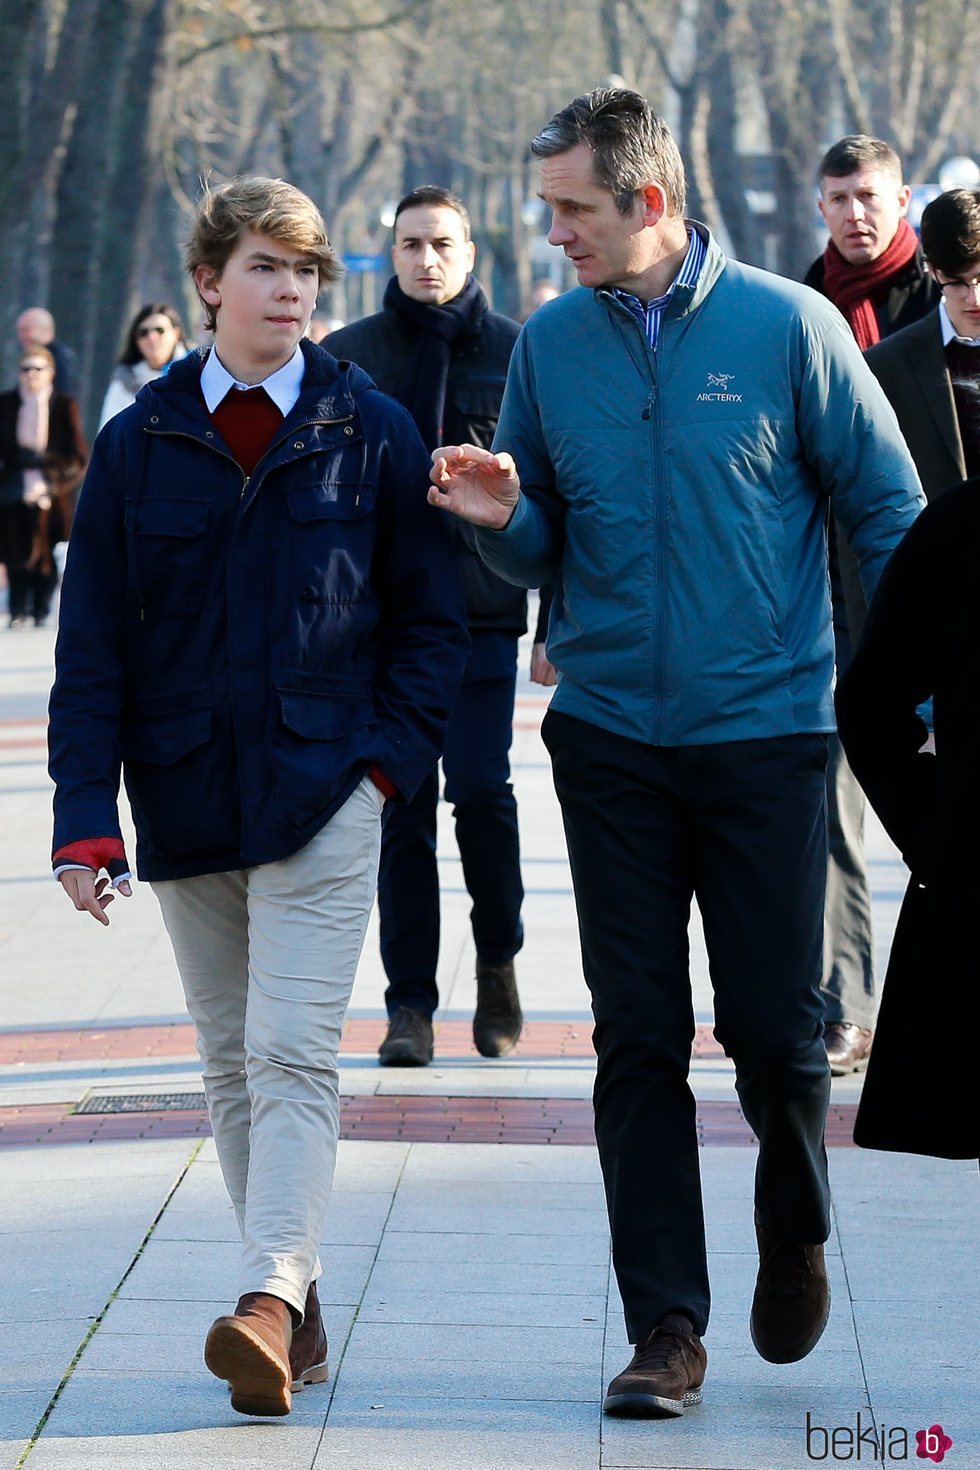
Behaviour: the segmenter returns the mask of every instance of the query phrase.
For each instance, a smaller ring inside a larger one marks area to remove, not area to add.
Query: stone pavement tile
[[[603,1312],[609,1279],[607,1262],[557,1265],[530,1265],[507,1262],[492,1264],[483,1261],[451,1262],[441,1259],[426,1261],[393,1261],[388,1259],[376,1261],[370,1274],[370,1297],[411,1292],[424,1295],[467,1293],[471,1294],[560,1295],[568,1298],[603,1297]]]
[[[84,1145],[47,1145],[40,1147],[0,1150],[0,1198],[16,1183],[17,1190],[28,1183],[91,1181],[97,1198],[101,1193],[101,1179],[124,1175],[127,1180],[142,1176],[168,1179],[172,1184],[189,1157],[190,1147],[186,1139],[104,1143],[97,1149]],[[7,1105],[7,1093],[3,1089],[2,1102]],[[6,1214],[5,1206],[0,1212]]]
[[[366,1324],[380,1322],[396,1324],[494,1325],[534,1328],[543,1339],[553,1328],[569,1328],[601,1322],[605,1316],[606,1295],[567,1297],[563,1295],[471,1292],[441,1293],[436,1289],[428,1293],[402,1290],[394,1292],[378,1291],[372,1282],[360,1307],[359,1322]]]
[[[532,1145],[467,1144],[448,1149],[442,1145],[417,1143],[411,1145],[403,1176],[405,1182],[427,1179],[449,1179],[462,1186],[473,1180],[522,1183],[530,1190],[539,1190],[544,1182],[560,1181],[564,1183],[602,1183],[596,1150],[590,1147],[548,1148]]]
[[[597,1364],[600,1358],[603,1330],[600,1323],[549,1328],[544,1336],[540,1329],[526,1326],[452,1325],[367,1323],[359,1319],[352,1330],[347,1351],[353,1364],[366,1359],[387,1359],[415,1364],[421,1372],[428,1363],[455,1357],[473,1362],[541,1362],[543,1351],[555,1363]]]
[[[31,1437],[60,1381],[70,1358],[69,1354],[53,1381],[39,1375],[33,1387],[7,1382],[7,1374],[3,1373],[3,1380],[0,1384],[0,1470],[12,1470],[24,1451],[24,1447]]]
[[[366,1357],[357,1343],[346,1354],[337,1379],[339,1389],[356,1398],[366,1397],[372,1402],[415,1397],[472,1400],[506,1400],[576,1401],[598,1405],[603,1384],[595,1361],[557,1361],[548,1355],[548,1337],[541,1335],[539,1356],[535,1359],[520,1360],[462,1356],[429,1359],[423,1364],[391,1354],[376,1358]]]
[[[312,1470],[597,1470],[599,1429],[596,1406],[577,1402],[543,1401],[427,1399],[416,1395],[397,1400],[388,1395],[349,1395],[339,1387]]]
[[[28,1461],[30,1470],[205,1470],[309,1470],[322,1434],[327,1398],[308,1389],[294,1397],[294,1408],[288,1418],[262,1421],[241,1416],[231,1409],[226,1388],[203,1369],[193,1374],[115,1376],[108,1374],[74,1374]]]
[[[872,1403],[897,1401],[918,1406],[919,1416],[930,1413],[941,1417],[934,1404],[943,1408],[952,1402],[972,1404],[970,1421],[980,1427],[977,1361],[980,1350],[980,1332],[975,1302],[954,1297],[927,1303],[855,1302],[854,1312]]]
[[[325,1229],[322,1241],[325,1248],[333,1244],[377,1245],[384,1231],[391,1206],[390,1194],[380,1191],[352,1189],[334,1193],[328,1206]],[[209,1208],[202,1208],[197,1202],[189,1209],[167,1209],[154,1235],[161,1240],[212,1241],[239,1241],[238,1229],[230,1203],[225,1199],[222,1204],[217,1201]]]
[[[436,1223],[448,1233],[483,1232],[492,1217],[494,1234],[506,1236],[541,1235],[550,1236],[557,1232],[556,1212],[545,1203],[503,1207],[495,1210],[484,1204],[473,1204],[460,1200],[445,1200],[437,1207],[402,1199],[399,1191],[392,1207],[388,1228],[394,1231],[430,1231]],[[560,1233],[564,1238],[606,1236],[605,1212],[595,1208],[570,1207],[561,1211]]]
[[[125,1157],[117,1161],[106,1155],[103,1169],[95,1178],[44,1178],[17,1184],[4,1190],[0,1207],[0,1237],[35,1229],[43,1221],[45,1232],[76,1232],[80,1229],[111,1231],[113,1237],[135,1238],[134,1247],[157,1214],[175,1180],[179,1167],[178,1158],[187,1156],[189,1142],[183,1139],[173,1160],[163,1155],[157,1171],[128,1176]],[[90,1145],[92,1149],[102,1149],[108,1145]]]
[[[798,1385],[775,1388],[748,1383],[721,1384],[709,1378],[705,1379],[704,1402],[677,1419],[653,1421],[618,1420],[605,1417],[602,1422],[602,1470],[799,1470],[809,1463],[806,1452],[806,1412],[819,1424],[835,1425],[852,1421],[858,1408],[866,1419],[870,1417],[866,1398],[850,1399],[838,1389]]]
[[[120,1291],[120,1300],[131,1299],[145,1301],[214,1301],[234,1296],[241,1246],[236,1242],[158,1240],[155,1235]],[[322,1300],[356,1304],[361,1298],[375,1258],[375,1249],[365,1246],[335,1245],[326,1249],[322,1262],[324,1273],[321,1284]]]
[[[25,1321],[55,1323],[67,1317],[90,1321],[98,1314],[130,1264],[152,1217],[147,1216],[130,1232],[79,1229],[69,1237],[65,1232],[27,1231],[0,1236],[0,1257],[3,1263],[4,1290],[0,1298],[0,1325]],[[8,1344],[14,1335],[6,1332],[0,1335],[0,1372],[5,1372]]]
[[[441,1211],[444,1205],[454,1206],[460,1195],[465,1194],[466,1208],[476,1208],[485,1220],[491,1210],[495,1216],[498,1212],[525,1209],[534,1197],[541,1198],[540,1191],[530,1187],[531,1181],[510,1181],[493,1179],[469,1178],[462,1188],[454,1179],[421,1179],[406,1174],[399,1186],[397,1200],[398,1206],[416,1206]],[[601,1182],[572,1182],[552,1177],[548,1182],[543,1209],[561,1214],[553,1223],[558,1234],[563,1228],[562,1222],[567,1211],[587,1212],[603,1223],[605,1219],[605,1196]]]
[[[591,1235],[506,1234],[487,1231],[458,1233],[427,1230],[400,1230],[388,1228],[378,1251],[378,1261],[470,1262],[559,1265],[572,1263],[595,1264],[607,1263],[609,1256],[608,1233],[597,1231]]]

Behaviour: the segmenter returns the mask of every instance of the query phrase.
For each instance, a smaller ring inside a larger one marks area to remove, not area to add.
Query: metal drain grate
[[[74,1114],[128,1114],[154,1112],[205,1110],[206,1102],[203,1091],[195,1092],[116,1095],[89,1094],[74,1110]]]

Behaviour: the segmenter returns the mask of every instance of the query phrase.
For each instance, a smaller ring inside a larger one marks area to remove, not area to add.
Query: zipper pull
[[[240,499],[244,498],[250,483],[250,476],[245,476],[240,495]]]
[[[649,421],[652,417],[653,407],[656,397],[656,387],[652,386],[645,406],[640,417],[645,421]]]

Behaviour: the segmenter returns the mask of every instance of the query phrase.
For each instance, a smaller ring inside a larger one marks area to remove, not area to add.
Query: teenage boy
[[[197,1033],[216,1148],[244,1241],[237,1308],[210,1328],[204,1360],[232,1388],[232,1407],[246,1414],[286,1414],[292,1389],[327,1378],[327,1347],[315,1287],[318,1245],[334,1169],[339,1120],[337,1058],[341,1029],[375,887],[384,799],[408,800],[437,759],[467,651],[464,610],[450,544],[426,512],[427,454],[410,418],[359,370],[303,339],[320,287],[340,274],[319,212],[305,195],[279,179],[236,179],[202,198],[185,256],[215,341],[176,364],[101,431],[81,498],[66,573],[51,706],[50,769],[56,783],[54,868],[76,907],[107,923],[108,884],[129,895],[128,870],[116,809],[121,765],[138,835],[137,868],[159,901]]]

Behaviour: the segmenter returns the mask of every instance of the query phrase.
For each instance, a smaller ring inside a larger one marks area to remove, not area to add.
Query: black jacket
[[[473,443],[489,449],[497,423],[512,350],[520,331],[519,325],[503,315],[488,310],[478,339],[461,340],[453,348],[446,399],[445,428],[448,443]],[[338,359],[348,359],[367,371],[382,391],[400,399],[413,370],[418,333],[395,312],[384,310],[330,334],[329,349]],[[526,630],[526,591],[505,582],[488,569],[478,555],[472,527],[454,518],[449,518],[465,595],[470,628],[512,631],[518,636]]]

